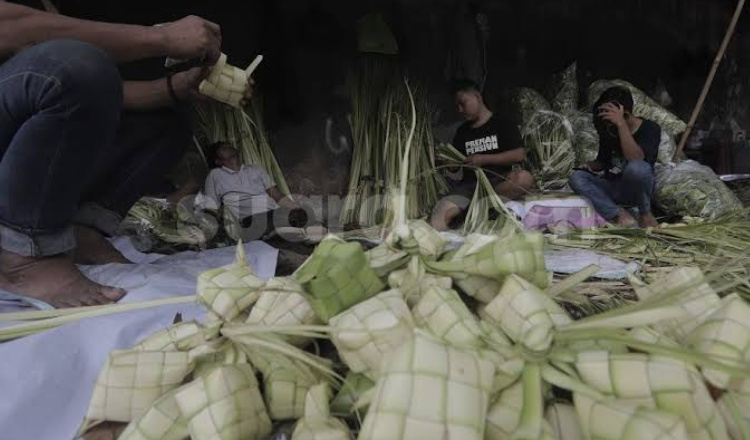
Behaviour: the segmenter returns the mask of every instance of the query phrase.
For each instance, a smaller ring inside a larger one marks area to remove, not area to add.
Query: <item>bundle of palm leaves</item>
[[[509,210],[495,190],[485,172],[481,169],[470,171],[476,173],[477,181],[477,186],[469,207],[464,224],[463,230],[464,234],[478,233],[503,235],[524,229],[513,212]],[[453,166],[462,166],[466,157],[452,146],[443,144],[438,147],[438,157],[444,162]]]
[[[400,165],[404,159],[404,144],[409,133],[407,122],[411,117],[411,108],[405,82],[398,66],[394,60],[379,56],[367,55],[362,57],[356,69],[349,78],[352,107],[351,124],[353,143],[353,150],[348,193],[342,212],[343,224],[367,227],[382,224],[387,221],[393,210],[389,189],[398,185]],[[417,127],[413,135],[413,147],[410,153],[410,178],[412,184],[407,192],[407,215],[411,218],[418,218],[429,214],[446,186],[442,177],[435,171],[434,142],[432,134],[433,112],[417,90],[416,111]]]
[[[573,126],[568,118],[562,114],[550,111],[538,111],[526,123],[522,131],[527,151],[527,160],[539,185],[542,190],[558,190],[565,187],[569,176],[576,165],[576,155],[573,147],[574,133]]]
[[[557,237],[550,241],[555,246],[591,249],[606,255],[628,261],[636,261],[642,263],[648,273],[657,274],[675,267],[688,266],[698,267],[706,273],[721,272],[728,283],[737,283],[736,290],[750,299],[750,222],[743,211],[711,221],[699,219],[686,219],[685,223],[674,225],[665,225],[656,229],[629,229],[611,228],[599,230],[577,232],[565,237]]]

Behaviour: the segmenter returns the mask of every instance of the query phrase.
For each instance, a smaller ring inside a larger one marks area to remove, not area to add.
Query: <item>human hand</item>
[[[174,74],[172,78],[175,93],[180,101],[190,102],[199,101],[207,101],[209,98],[199,92],[199,84],[205,79],[208,74],[208,68],[204,67],[194,67],[194,68]]]
[[[206,65],[214,65],[218,60],[221,54],[221,47],[222,39],[220,26],[197,16],[189,16],[176,21],[154,28],[162,34],[165,44],[166,56],[176,59],[190,60],[198,58],[203,59]]]
[[[481,167],[486,164],[485,163],[484,156],[480,154],[475,154],[468,157],[464,160],[464,164],[471,167]]]
[[[619,104],[611,103],[606,103],[599,107],[599,112],[598,114],[601,118],[603,120],[611,123],[618,127],[623,127],[626,123],[625,114],[625,110],[623,106]]]
[[[240,105],[244,107],[250,100],[251,99],[255,83],[255,82],[252,77],[248,77],[248,86],[243,99],[241,100]]]

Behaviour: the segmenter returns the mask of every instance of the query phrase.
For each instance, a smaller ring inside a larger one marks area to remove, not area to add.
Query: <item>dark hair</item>
[[[605,90],[595,104],[593,109],[595,113],[601,105],[609,103],[617,103],[623,106],[626,111],[632,114],[634,106],[634,102],[633,95],[628,88],[617,86]]]
[[[218,156],[218,151],[222,148],[233,148],[231,144],[227,142],[223,141],[219,141],[208,146],[207,151],[207,158],[210,168],[216,168],[220,166],[217,164]]]
[[[627,113],[632,114],[634,106],[634,100],[631,91],[624,87],[616,86],[605,90],[593,106],[594,122],[595,127],[599,135],[601,140],[616,140],[618,136],[617,131],[614,125],[602,119],[599,115],[599,107],[608,103],[613,103],[621,105]]]
[[[465,92],[482,94],[482,93],[477,83],[471,80],[467,79],[455,79],[452,84],[452,89],[454,93]]]

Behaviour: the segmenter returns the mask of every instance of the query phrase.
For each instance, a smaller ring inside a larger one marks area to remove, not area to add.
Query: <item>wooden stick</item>
[[[725,53],[732,38],[737,24],[745,5],[745,0],[739,0],[735,13],[719,50],[715,59],[711,70],[697,104],[693,112],[685,132],[683,134],[674,157],[674,161],[678,161],[697,120],[702,110],[709,92],[713,83],[714,79]]]

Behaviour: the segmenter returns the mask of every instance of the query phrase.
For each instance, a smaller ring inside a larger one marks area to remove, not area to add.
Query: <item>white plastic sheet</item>
[[[86,413],[96,379],[107,355],[113,350],[127,348],[172,323],[177,313],[181,313],[184,321],[202,320],[206,310],[194,303],[125,313],[85,320],[42,333],[0,345],[0,440],[64,440],[73,439]],[[226,248],[197,253],[187,253],[160,258],[151,264],[127,265],[110,265],[83,269],[92,279],[128,289],[129,293],[122,301],[124,303],[195,294],[197,276],[205,270],[230,264],[234,260],[235,248]],[[245,244],[248,260],[261,278],[268,279],[274,275],[278,252],[262,242]]]

